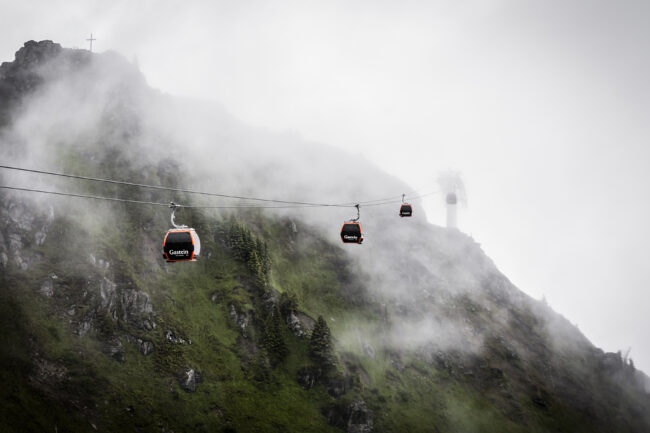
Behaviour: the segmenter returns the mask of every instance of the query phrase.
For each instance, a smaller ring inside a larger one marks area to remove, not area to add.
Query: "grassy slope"
[[[296,383],[298,369],[309,364],[307,342],[284,330],[291,355],[262,382],[255,377],[252,361],[229,314],[229,304],[250,313],[249,340],[255,340],[260,331],[261,304],[259,294],[251,290],[249,270],[218,242],[221,217],[208,218],[197,213],[185,217],[202,235],[204,258],[196,263],[163,264],[153,273],[147,260],[123,246],[123,239],[136,239],[131,245],[158,244],[165,223],[156,219],[155,210],[124,208],[115,223],[73,228],[66,218],[56,218],[44,246],[32,247],[44,257],[27,272],[9,268],[0,281],[0,345],[1,414],[5,431],[51,431],[54,425],[61,431],[87,431],[90,423],[104,431],[172,429],[176,431],[251,431],[316,432],[339,431],[328,425],[321,411],[337,402],[321,384],[306,392]],[[374,360],[363,356],[359,347],[338,342],[342,370],[362,371],[365,381],[356,376],[354,388],[338,399],[340,403],[362,397],[374,412],[377,432],[402,432],[598,431],[598,426],[583,413],[560,402],[542,411],[516,384],[522,378],[503,376],[488,386],[404,354],[405,369],[394,369],[389,354],[379,351]],[[275,289],[295,293],[301,310],[313,317],[326,316],[335,338],[363,321],[367,327],[379,325],[378,309],[341,257],[340,249],[300,228],[298,234],[292,234],[289,222],[251,213],[244,216],[247,225],[268,242],[273,260],[271,282]],[[95,330],[82,337],[74,335],[74,323],[94,308],[93,300],[83,295],[97,285],[89,284],[108,275],[129,283],[152,296],[157,328],[148,332],[121,321],[95,322]],[[194,394],[181,391],[177,377],[188,367],[201,372],[204,378]],[[118,363],[103,352],[104,342],[114,336],[123,337],[126,363]],[[155,353],[144,357],[125,337],[126,333],[154,342]],[[53,274],[57,275],[55,296],[49,299],[38,293],[39,286]],[[35,372],[44,361],[53,370],[65,368],[65,380],[57,379],[56,374],[43,375],[34,383]],[[111,273],[95,269],[87,260],[91,253],[111,262]],[[166,343],[164,334],[167,329],[193,342],[187,345]],[[630,412],[609,407],[612,417],[626,418]],[[533,378],[537,373],[529,365],[525,374]],[[497,354],[490,362],[501,362]],[[498,347],[487,348],[498,354]]]

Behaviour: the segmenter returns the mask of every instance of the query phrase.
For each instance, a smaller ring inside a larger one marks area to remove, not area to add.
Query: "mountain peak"
[[[18,67],[32,67],[43,63],[60,54],[63,49],[61,45],[50,40],[37,41],[32,40],[25,42],[25,44],[15,53],[15,60],[14,64]]]

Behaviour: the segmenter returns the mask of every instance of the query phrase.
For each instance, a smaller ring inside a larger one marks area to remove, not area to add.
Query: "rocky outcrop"
[[[301,338],[307,334],[302,327],[300,321],[293,311],[291,311],[286,318],[286,322],[289,329],[294,335]]]
[[[182,373],[179,377],[179,384],[180,388],[186,392],[191,393],[195,392],[198,384],[202,383],[203,379],[201,373],[191,368],[189,368]]]
[[[0,98],[3,102],[1,109],[9,110],[8,104],[18,100],[24,95],[36,89],[43,81],[42,75],[40,74],[39,67],[58,55],[62,49],[61,45],[47,40],[39,42],[33,41],[28,41],[17,51],[13,62],[3,62],[0,66]]]
[[[32,364],[32,370],[30,376],[30,381],[42,384],[57,385],[68,378],[68,371],[66,367],[60,363],[46,359],[35,353]]]
[[[141,339],[137,340],[139,350],[142,355],[146,356],[152,353],[154,349],[154,347],[153,343],[149,341],[145,341]]]
[[[8,200],[0,209],[0,228],[4,228],[4,235],[0,230],[0,265],[7,266],[10,262],[22,270],[28,270],[34,263],[42,259],[41,254],[29,248],[33,245],[39,246],[44,243],[50,226],[54,219],[54,210],[50,207],[45,213],[37,213],[26,205]]]
[[[145,292],[130,288],[121,287],[109,278],[105,277],[99,282],[100,309],[107,311],[115,321],[120,320],[139,329],[150,330],[156,327],[152,321],[151,317],[153,313],[153,306],[149,295]]]
[[[315,323],[314,319],[303,313],[299,311],[289,311],[286,317],[286,323],[289,330],[296,336],[300,338],[304,338],[307,337],[313,328]]]
[[[229,304],[229,313],[231,317],[234,324],[239,328],[240,332],[243,337],[247,337],[247,330],[249,322],[249,316],[244,312],[238,312],[234,304]]]
[[[106,354],[116,361],[122,363],[126,362],[124,355],[124,348],[122,342],[119,338],[115,337],[109,340],[104,344],[103,351]]]
[[[298,371],[297,378],[297,382],[303,389],[307,390],[312,388],[316,383],[319,376],[318,370],[314,367],[303,367]]]
[[[348,433],[371,433],[374,431],[373,416],[373,412],[367,408],[365,401],[361,400],[355,400],[347,405],[339,403],[329,407],[324,411],[324,415],[330,425],[343,429]]]
[[[362,400],[354,400],[349,407],[349,417],[347,427],[347,433],[369,433],[373,432],[373,413],[366,407],[366,403]]]
[[[168,328],[165,332],[165,340],[169,343],[185,345],[189,345],[193,343],[191,340],[178,335],[173,330],[169,329]]]
[[[325,377],[320,380],[323,384],[327,390],[329,394],[335,397],[340,397],[353,387],[354,383],[354,379],[352,376],[342,375],[338,375],[329,376]]]
[[[48,279],[41,284],[39,291],[40,293],[49,298],[51,298],[54,294],[54,285],[52,280]]]
[[[146,326],[144,322],[147,318],[143,316],[150,315],[153,311],[153,307],[149,296],[147,293],[133,289],[122,290],[120,302],[121,312],[121,317],[123,321],[133,324],[142,329]]]
[[[147,356],[154,352],[154,346],[152,342],[141,338],[132,336],[128,334],[126,336],[128,342],[135,345],[139,351],[142,355]]]

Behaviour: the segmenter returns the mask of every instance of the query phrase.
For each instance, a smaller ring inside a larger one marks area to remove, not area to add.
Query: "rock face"
[[[105,276],[99,283],[100,307],[101,309],[109,312],[111,316],[115,320],[119,319],[140,329],[144,329],[148,330],[152,329],[153,325],[150,319],[153,312],[153,306],[150,298],[148,294],[142,291],[120,285]]]
[[[192,341],[190,340],[177,335],[176,334],[173,330],[169,329],[168,328],[165,332],[165,340],[169,343],[185,345],[192,344]]]
[[[327,377],[322,380],[323,384],[326,388],[329,394],[335,397],[341,396],[353,387],[354,382],[354,378],[351,376],[337,376],[333,377]]]
[[[201,383],[203,380],[201,373],[191,368],[183,372],[183,373],[179,378],[179,386],[185,391],[189,393],[195,392],[197,385]]]
[[[61,53],[62,49],[61,45],[48,40],[37,42],[32,40],[25,43],[23,47],[16,52],[14,62],[3,62],[0,66],[0,100],[7,102],[12,102],[18,99],[23,95],[35,89],[43,80],[38,68],[51,59],[56,57]]]
[[[152,342],[147,340],[143,340],[142,338],[138,338],[127,334],[126,337],[128,342],[135,345],[138,349],[138,350],[142,355],[147,356],[154,352],[154,346]]]
[[[45,212],[37,213],[23,203],[16,202],[9,200],[0,206],[0,226],[5,227],[5,234],[0,233],[0,265],[7,266],[10,262],[22,270],[27,270],[35,263],[42,259],[40,254],[34,251],[29,247],[42,245],[47,237],[48,230],[54,219],[54,212],[51,207]]]
[[[103,350],[105,354],[106,354],[116,361],[122,363],[126,362],[124,355],[124,348],[122,342],[119,338],[116,337],[111,339],[104,344]]]
[[[249,319],[247,314],[243,312],[238,312],[234,304],[230,304],[229,313],[232,319],[234,324],[240,329],[240,332],[243,337],[247,337],[247,328],[249,323]]]
[[[49,298],[53,296],[54,294],[54,285],[52,280],[50,279],[49,279],[44,282],[41,285],[40,289],[40,293]]]
[[[291,332],[298,337],[304,337],[306,333],[305,332],[302,327],[300,321],[292,310],[286,318],[287,325]]]
[[[144,341],[140,339],[137,340],[138,344],[139,350],[142,355],[146,356],[152,353],[154,349],[154,346],[152,342],[148,341]]]
[[[151,314],[153,311],[152,303],[148,294],[139,290],[131,289],[122,290],[121,299],[121,312],[122,320],[136,324],[139,328],[145,328],[143,316]]]
[[[318,376],[318,372],[314,368],[310,367],[302,367],[298,372],[297,381],[302,388],[306,390],[312,388],[315,384],[317,380]]]
[[[280,295],[273,287],[254,283],[227,248],[197,266],[167,265],[160,260],[159,213],[133,206],[109,212],[129,228],[109,224],[105,230],[95,225],[112,216],[88,214],[94,222],[83,232],[68,208],[48,209],[26,197],[0,191],[0,341],[0,360],[7,373],[0,380],[4,389],[21,391],[0,393],[0,406],[27,419],[43,406],[30,404],[43,394],[31,392],[19,375],[29,373],[29,381],[57,391],[44,404],[62,405],[71,422],[92,420],[102,431],[186,431],[190,430],[257,431],[297,431],[296,425],[313,425],[315,430],[326,430],[325,421],[345,432],[373,432],[374,422],[400,432],[400,420],[385,420],[401,412],[410,416],[445,418],[447,410],[460,407],[452,402],[459,382],[468,393],[480,393],[498,421],[500,415],[533,431],[547,426],[525,425],[554,415],[555,408],[567,408],[568,418],[578,415],[606,427],[584,430],[648,432],[650,405],[642,394],[629,394],[617,384],[639,381],[650,389],[647,378],[618,354],[590,355],[587,349],[560,356],[545,338],[545,327],[534,304],[519,296],[468,238],[422,225],[415,231],[382,230],[372,241],[371,263],[351,261],[307,220],[288,224],[261,213],[250,223],[272,238],[273,256],[288,264],[274,269],[296,296],[286,309],[279,308],[287,327],[281,331],[290,343],[289,368],[311,364],[308,339],[315,321],[300,311],[300,301],[323,295],[345,301],[332,311],[326,297],[302,309],[337,321],[337,338],[352,350],[331,378],[314,366],[299,369],[296,384],[274,371],[262,345],[262,319],[275,310]],[[51,112],[55,134],[43,133],[43,142],[58,159],[41,159],[42,166],[63,171],[80,171],[156,185],[180,185],[185,165],[159,163],[158,168],[128,163],[131,153],[146,153],[145,143],[170,136],[168,146],[176,147],[175,123],[148,130],[149,110],[160,99],[119,76],[124,70],[84,50],[65,50],[50,41],[29,42],[17,53],[15,63],[0,65],[0,146],[14,146],[7,150],[35,154],[35,147],[20,135],[4,140],[14,127],[8,108],[23,103],[43,107],[33,90],[68,90],[67,82],[91,82],[90,87],[69,87],[82,95],[83,105],[68,104],[54,92],[54,106],[79,118],[96,118],[99,129],[85,126],[71,136],[64,133],[71,123]],[[431,332],[437,336],[451,335],[452,346],[444,339],[403,351],[390,340],[421,334],[431,326],[453,322],[453,332]],[[238,171],[243,178],[257,178],[250,173],[269,174],[268,189],[259,195],[276,194],[269,169],[251,164]],[[160,390],[172,387],[176,405],[156,396],[139,401],[132,396],[149,395],[154,380]],[[21,431],[56,429],[55,409],[37,415],[44,423]],[[93,116],[78,108],[95,99],[92,91],[109,94]],[[486,353],[482,358],[448,349],[466,342]],[[56,73],[72,63],[88,61],[90,65],[67,77]],[[41,114],[24,127],[28,138],[48,118]],[[93,362],[101,356],[128,364],[99,369]],[[225,134],[219,142],[246,145],[251,137]],[[219,381],[219,398],[210,395],[198,367],[209,380]],[[355,341],[338,333],[347,328],[347,317],[361,333]],[[215,222],[198,211],[193,217],[207,233]],[[429,379],[440,371],[445,375],[435,388],[436,401],[431,401]],[[186,283],[191,270],[193,282],[182,296],[167,287]],[[206,243],[216,253],[222,236],[215,231]],[[245,126],[233,128],[226,119],[216,130],[245,132]],[[297,393],[308,410],[298,414],[294,404]],[[269,398],[274,399],[274,411],[259,412]],[[223,306],[227,325],[238,331],[223,335]],[[380,292],[389,287],[400,293],[393,299]],[[42,325],[33,339],[30,325],[21,330],[22,324]],[[215,304],[188,306],[200,297]],[[511,401],[519,395],[527,415]],[[141,198],[158,201],[159,194],[149,192]],[[152,302],[170,302],[155,312]],[[575,332],[566,331],[570,345],[576,341]],[[362,364],[379,380],[372,384]],[[258,179],[241,187],[262,187]],[[311,415],[328,403],[322,417]],[[641,418],[640,429],[625,428]],[[409,254],[400,254],[400,245],[408,245]],[[112,401],[91,401],[105,394]],[[166,417],[172,426],[155,424]],[[48,58],[62,57],[46,67]],[[382,270],[366,276],[364,269]],[[201,347],[190,347],[192,336]],[[450,422],[444,431],[457,431]],[[322,162],[329,174],[332,164]],[[0,418],[0,432],[7,429]]]
[[[347,427],[347,433],[369,433],[373,432],[373,413],[366,407],[366,403],[362,400],[354,400],[349,407],[349,417]]]
[[[313,328],[315,323],[315,320],[303,313],[299,311],[290,311],[286,317],[286,322],[287,326],[292,333],[299,338],[303,338],[307,337]]]
[[[347,406],[339,404],[334,405],[325,410],[324,413],[330,425],[343,429],[348,433],[371,433],[374,431],[373,420],[373,413],[367,407],[365,401],[361,400],[355,400]]]

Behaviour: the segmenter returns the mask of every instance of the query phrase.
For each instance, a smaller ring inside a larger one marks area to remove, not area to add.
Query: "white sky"
[[[629,348],[637,366],[650,373],[650,267],[648,263],[650,240],[650,4],[647,0],[443,1],[184,1],[0,1],[0,60],[9,61],[26,40],[52,39],[68,47],[86,47],[88,34],[94,32],[96,51],[112,49],[136,59],[151,85],[168,93],[216,100],[248,124],[298,132],[305,137],[358,152],[416,187],[433,184],[438,172],[454,168],[464,174],[470,205],[461,215],[461,228],[474,236],[503,272],[523,290],[538,299],[545,295],[550,305],[571,320],[597,345],[612,351]],[[431,222],[443,224],[445,213],[439,196],[424,202]]]

